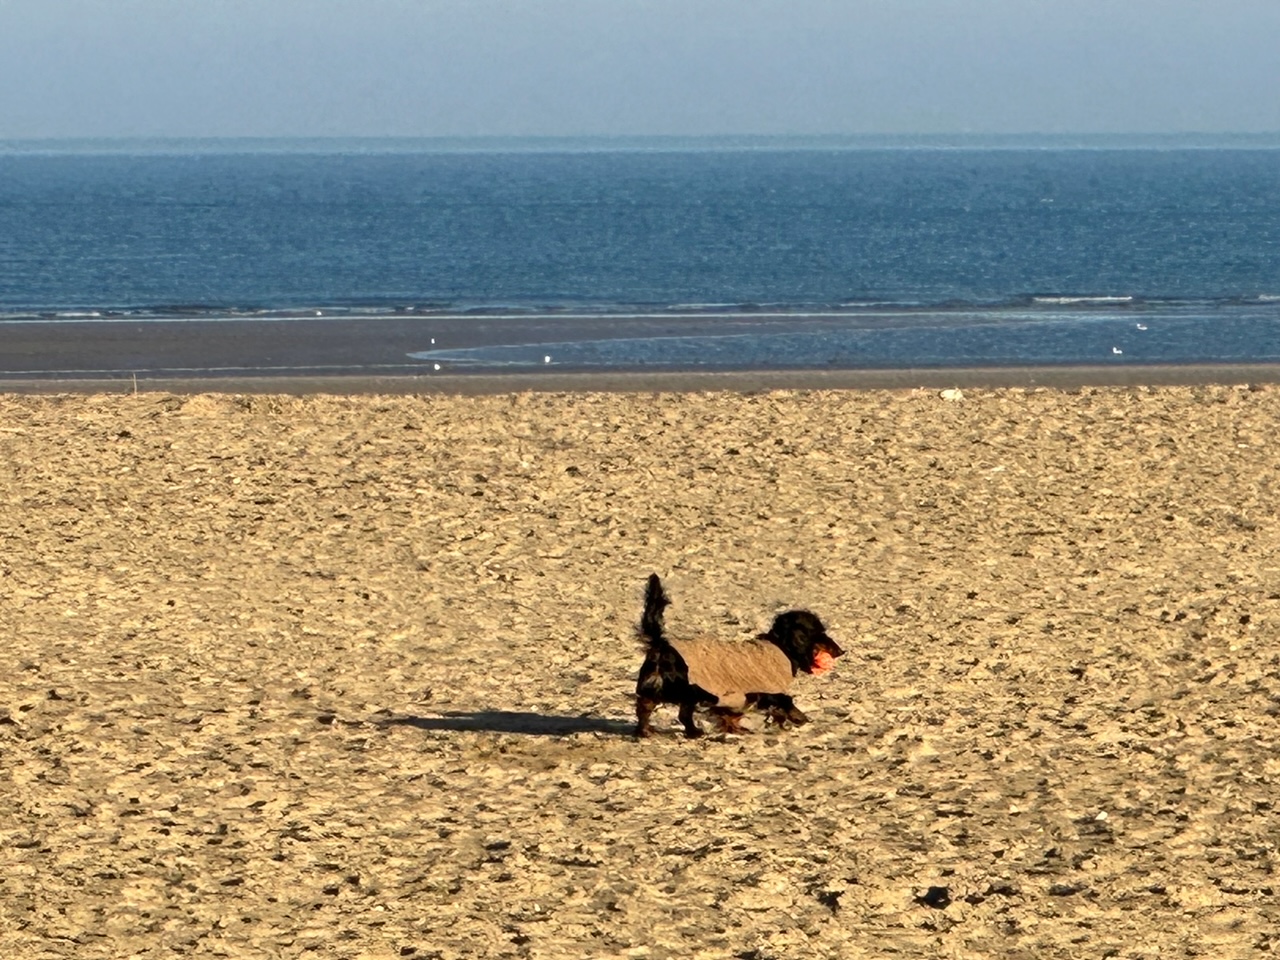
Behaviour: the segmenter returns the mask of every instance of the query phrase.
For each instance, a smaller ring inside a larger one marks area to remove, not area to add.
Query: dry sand
[[[975,390],[950,403],[934,391],[516,395],[481,397],[0,396],[0,757],[0,957],[717,957],[1229,957],[1275,953],[1280,601],[1279,388]],[[650,742],[629,738],[640,594],[651,570],[665,576],[671,632],[748,638],[788,606],[812,607],[849,651],[830,675],[796,682],[797,702],[814,720],[801,730],[684,741],[667,707]]]

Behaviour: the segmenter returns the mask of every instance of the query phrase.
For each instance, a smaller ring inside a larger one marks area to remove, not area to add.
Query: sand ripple
[[[0,680],[0,954],[8,958],[61,957],[881,957],[892,954],[970,957],[1246,956],[1275,950],[1275,725],[1280,706],[1280,527],[1276,519],[1280,390],[1206,388],[969,391],[949,402],[930,392],[347,398],[113,396],[0,398],[0,632],[6,648]],[[797,699],[815,722],[798,731],[686,742],[673,732],[637,744],[626,735],[637,654],[633,633],[645,576],[663,573],[672,631],[749,637],[787,606],[812,606],[849,652],[829,676],[797,682]]]

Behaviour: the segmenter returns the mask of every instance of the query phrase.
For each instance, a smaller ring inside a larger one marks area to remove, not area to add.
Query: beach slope
[[[6,957],[710,957],[1237,957],[1275,950],[1275,730],[1280,704],[1280,520],[1277,509],[1279,388],[1191,387],[930,391],[375,396],[0,396],[0,633],[6,646],[0,678],[0,954]],[[663,575],[671,634],[750,638],[785,608],[812,608],[848,652],[826,677],[799,677],[793,692],[813,722],[798,730],[686,741],[668,709],[648,742],[629,738],[641,593],[651,571]]]

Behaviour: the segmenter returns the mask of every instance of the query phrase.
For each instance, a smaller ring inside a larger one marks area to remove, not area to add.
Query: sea
[[[300,317],[324,317],[358,339],[388,316],[421,326],[421,342],[402,349],[405,370],[586,369],[721,370],[1241,363],[1280,362],[1280,137],[893,137],[388,140],[0,141],[0,360],[13,325],[126,324],[140,335],[180,322],[286,324]],[[437,343],[436,330],[493,329],[500,319],[502,335]]]

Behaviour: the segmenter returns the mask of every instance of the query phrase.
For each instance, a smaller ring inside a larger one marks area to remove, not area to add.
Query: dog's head
[[[820,619],[813,613],[802,609],[784,613],[776,617],[769,632],[761,637],[774,643],[786,654],[792,664],[793,672],[803,672],[819,675],[832,667],[835,659],[843,654],[842,648],[828,635]]]

